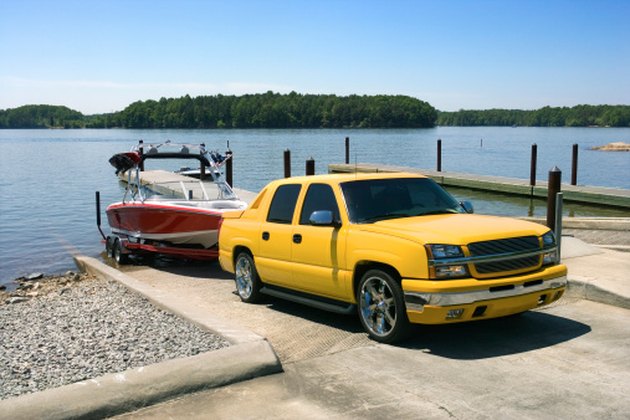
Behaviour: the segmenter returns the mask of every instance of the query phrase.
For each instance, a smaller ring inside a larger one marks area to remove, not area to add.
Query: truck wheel
[[[113,246],[113,257],[116,262],[117,263],[121,265],[126,264],[129,262],[129,255],[123,252],[123,247],[122,243],[120,239],[116,239]]]
[[[385,271],[378,269],[366,271],[360,281],[357,293],[358,311],[362,325],[372,339],[384,343],[392,343],[405,337],[409,329],[409,323],[406,312],[402,290],[399,284]]]
[[[254,303],[260,300],[261,296],[260,293],[261,283],[252,256],[247,252],[240,252],[237,256],[235,263],[235,280],[237,292],[242,301],[248,303]]]

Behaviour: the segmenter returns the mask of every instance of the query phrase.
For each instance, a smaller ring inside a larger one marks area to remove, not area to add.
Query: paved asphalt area
[[[413,338],[397,346],[376,344],[363,333],[357,318],[339,316],[274,299],[259,305],[244,305],[234,294],[233,280],[215,264],[193,266],[170,266],[168,276],[155,276],[156,271],[142,267],[128,267],[129,274],[157,288],[173,287],[190,294],[192,305],[208,306],[218,316],[227,318],[268,338],[281,359],[285,372],[187,396],[123,415],[118,418],[211,418],[216,419],[253,418],[440,418],[627,418],[630,408],[627,392],[630,387],[630,310],[566,297],[550,307],[509,318],[446,326],[415,327]]]

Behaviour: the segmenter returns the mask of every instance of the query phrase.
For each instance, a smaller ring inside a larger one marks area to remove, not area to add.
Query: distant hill
[[[546,107],[533,111],[499,109],[481,110],[462,110],[455,112],[438,112],[437,125],[444,126],[529,126],[552,127],[586,127],[590,126],[609,127],[630,127],[630,105],[579,105],[570,108],[566,107]]]
[[[229,96],[224,95],[174,98],[134,102],[120,112],[87,116],[67,108],[47,105],[29,105],[0,112],[0,128],[33,128],[72,127],[107,128],[115,127],[128,128],[415,128],[434,127],[438,112],[428,103],[412,97],[399,95],[352,96],[320,95],[304,95],[293,92],[286,95],[268,92],[264,94]]]
[[[264,94],[229,96],[223,95],[173,98],[133,102],[122,111],[106,114],[86,115],[63,106],[43,105],[27,105],[12,109],[0,110],[0,128],[224,128],[423,128],[436,126],[502,126],[585,127],[589,126],[612,127],[630,127],[630,105],[580,105],[572,107],[546,107],[536,110],[511,110],[501,109],[479,110],[462,110],[454,112],[437,111],[428,103],[412,97],[400,95],[346,96],[327,95],[281,94],[268,92]]]
[[[84,126],[84,115],[78,111],[72,110],[64,106],[42,105],[26,105],[14,109],[0,110],[0,128],[79,128]]]

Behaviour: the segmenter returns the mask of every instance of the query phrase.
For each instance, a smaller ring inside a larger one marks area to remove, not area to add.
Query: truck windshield
[[[425,178],[393,178],[391,179],[359,180],[342,183],[341,187],[347,208],[350,221],[354,223],[370,223],[387,219],[447,213],[457,213],[464,212],[457,200],[431,179]]]

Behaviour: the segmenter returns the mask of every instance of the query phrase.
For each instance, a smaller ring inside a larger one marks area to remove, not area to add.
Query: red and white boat
[[[155,146],[149,145],[148,150],[142,142],[130,152],[116,154],[109,161],[116,168],[116,172],[127,184],[122,201],[108,205],[106,212],[112,235],[106,236],[106,247],[109,255],[122,264],[130,254],[145,252],[157,253],[196,259],[212,259],[218,256],[217,248],[218,232],[223,212],[245,208],[247,204],[239,199],[224,179],[221,169],[230,156],[222,156],[216,152],[207,152],[204,145],[174,144],[169,142]],[[200,162],[201,180],[168,171],[161,170],[143,171],[146,160],[156,159],[194,159]],[[203,181],[207,167],[212,182]]]

